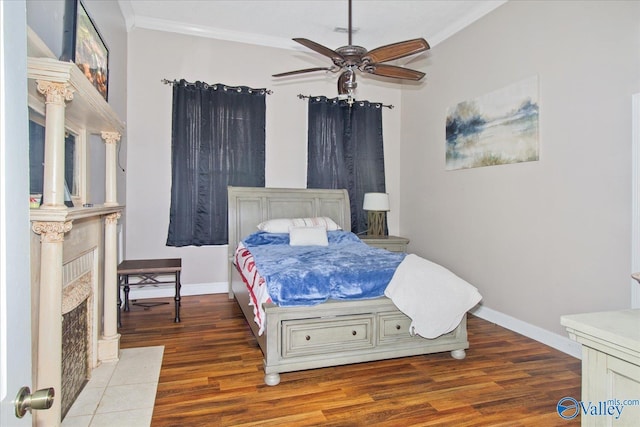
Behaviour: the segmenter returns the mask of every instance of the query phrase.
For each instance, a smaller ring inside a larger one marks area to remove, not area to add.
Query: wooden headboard
[[[315,189],[300,189],[249,187],[238,187],[228,186],[228,238],[229,274],[231,272],[234,253],[238,243],[250,234],[258,230],[256,225],[269,219],[315,217],[326,216],[331,218],[346,231],[351,231],[350,204],[347,190]]]

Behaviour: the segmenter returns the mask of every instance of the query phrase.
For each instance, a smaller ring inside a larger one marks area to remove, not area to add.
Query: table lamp
[[[387,193],[365,193],[364,195],[363,210],[368,211],[368,228],[367,235],[376,236],[385,236],[386,211],[389,211],[389,198]]]

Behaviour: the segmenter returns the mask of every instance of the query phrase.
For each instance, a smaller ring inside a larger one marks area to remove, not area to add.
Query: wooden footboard
[[[276,385],[280,382],[280,373],[432,353],[450,351],[455,359],[463,359],[468,345],[465,316],[456,329],[435,339],[427,339],[409,334],[411,320],[396,308],[392,301],[385,297],[370,300],[348,301],[331,301],[311,307],[281,307],[271,304],[265,305],[266,319],[266,328],[263,336],[258,336],[258,328],[254,321],[253,309],[248,304],[248,292],[237,271],[234,271],[232,287],[235,297],[257,339],[264,356],[265,384]]]
[[[447,351],[455,351],[454,358],[464,358],[464,351],[468,346],[466,327],[466,317],[454,331],[434,339],[427,339],[417,336],[411,336],[409,332],[410,319],[398,310],[389,299],[384,297],[375,300],[355,301],[331,301],[312,307],[292,307],[284,308],[272,306],[266,308],[267,318],[265,364],[265,382],[270,385],[277,385],[280,380],[279,373],[416,355]]]

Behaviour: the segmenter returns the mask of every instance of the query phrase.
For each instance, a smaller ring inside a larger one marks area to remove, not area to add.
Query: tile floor
[[[62,427],[95,427],[123,425],[130,427],[150,427],[157,387],[163,356],[164,346],[121,349],[120,361],[111,363],[104,363],[94,370],[91,378],[82,391],[62,422]]]

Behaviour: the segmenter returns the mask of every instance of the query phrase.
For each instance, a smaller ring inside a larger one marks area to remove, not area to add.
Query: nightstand
[[[376,236],[363,235],[359,236],[362,241],[370,246],[385,249],[392,252],[406,252],[409,239],[401,237],[395,236]]]

